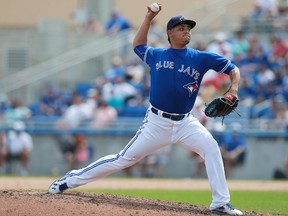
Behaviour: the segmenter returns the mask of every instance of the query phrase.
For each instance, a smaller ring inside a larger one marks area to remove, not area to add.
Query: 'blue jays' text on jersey
[[[151,82],[150,97],[150,102],[152,106],[163,111],[171,113],[184,114],[191,111],[195,102],[203,76],[210,69],[215,70],[216,72],[229,74],[229,72],[236,66],[228,60],[216,54],[208,52],[199,51],[191,48],[181,49],[175,49],[171,48],[167,49],[163,48],[155,48],[145,45],[141,45],[134,48],[135,53],[146,63],[149,65],[150,69]]]

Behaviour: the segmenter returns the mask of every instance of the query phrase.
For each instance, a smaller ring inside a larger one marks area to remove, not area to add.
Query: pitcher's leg
[[[55,181],[51,184],[49,188],[49,192],[55,194],[60,193],[69,188],[77,187],[81,185],[86,184],[100,178],[116,172],[133,165],[134,164],[146,156],[154,151],[171,143],[171,136],[170,129],[173,125],[168,120],[151,113],[149,109],[145,118],[143,121],[143,124],[137,132],[136,134],[120,153],[113,155],[109,155],[101,158],[82,169],[74,170],[65,175],[64,177]]]
[[[197,120],[188,122],[188,124],[181,128],[182,133],[180,133],[180,137],[178,141],[178,144],[186,148],[199,154],[205,161],[206,170],[212,193],[212,202],[210,208],[219,207],[230,202],[230,196],[226,180],[222,158],[219,148],[218,144],[208,130],[201,124]]]
[[[145,127],[141,127],[136,134],[120,153],[103,157],[92,163],[86,167],[82,169],[72,171],[65,175],[62,179],[65,178],[65,182],[69,188],[77,187],[81,185],[86,184],[100,178],[111,174],[133,165],[139,161],[147,155],[166,145],[170,142],[169,132],[163,128],[159,126],[159,122],[155,123],[156,122],[150,123],[148,120],[145,124]],[[158,132],[156,135],[151,131]]]
[[[217,142],[213,140],[211,140],[209,144],[206,145],[211,147],[207,150],[205,154],[204,152],[204,157],[206,169],[207,174],[211,189],[212,193],[212,202],[210,206],[210,210],[226,204],[230,202],[230,195],[227,184],[224,169],[222,157]],[[207,142],[209,142],[208,139]]]
[[[109,155],[105,156],[90,164],[86,167],[78,170],[73,170],[64,176],[66,179],[67,184],[69,188],[74,188],[88,183],[100,178],[111,174],[119,171],[123,169],[131,166],[140,160],[148,154],[154,150],[154,146],[150,144],[146,144],[146,142],[140,134],[142,132],[138,132],[135,136],[126,146],[121,152],[117,154]]]
[[[140,160],[131,158],[127,158],[119,154],[115,154],[113,155],[108,155],[97,160],[86,167],[78,170],[73,170],[68,173],[63,177],[66,178],[67,185],[69,188],[73,188],[86,184],[102,177],[104,177],[111,174],[131,166]]]

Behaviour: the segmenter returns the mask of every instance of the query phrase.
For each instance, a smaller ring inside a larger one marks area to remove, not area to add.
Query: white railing
[[[89,121],[83,122],[76,127],[64,129],[60,129],[57,126],[60,118],[49,118],[41,117],[41,119],[37,118],[33,118],[25,121],[28,132],[30,132],[33,134],[52,134],[73,133],[96,134],[106,134],[110,135],[117,134],[125,135],[126,134],[133,135],[139,128],[142,124],[143,118],[141,117],[120,117],[114,122],[104,127],[93,127],[93,121]],[[221,124],[222,120],[221,118],[211,119],[213,125],[217,123],[217,128],[206,126],[210,131],[214,133],[224,133],[231,130],[231,124],[236,122],[240,123],[242,127],[241,132],[247,135],[254,136],[271,136],[288,137],[288,131],[285,127],[285,125],[282,125],[274,119],[266,119],[262,118],[252,119],[247,119],[237,116],[230,116],[224,119],[224,130],[218,130]],[[13,124],[4,121],[0,121],[0,131],[7,130],[11,128]]]
[[[47,77],[84,62],[90,59],[100,56],[104,54],[121,48],[130,44],[129,37],[131,33],[130,31],[124,31],[114,35],[106,36],[102,38],[98,38],[97,40],[93,42],[72,50],[39,64],[18,72],[5,77],[0,80],[0,93],[8,93],[12,91],[28,85],[39,81]]]

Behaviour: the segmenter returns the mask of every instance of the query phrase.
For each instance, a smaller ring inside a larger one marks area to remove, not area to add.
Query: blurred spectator
[[[16,160],[20,160],[21,164],[20,174],[23,175],[27,175],[28,173],[28,166],[32,149],[33,149],[33,141],[31,135],[25,131],[26,127],[23,121],[15,121],[13,124],[12,129],[10,130],[5,134],[1,134],[2,140],[2,152],[1,156],[3,157],[0,161],[6,161],[6,165],[7,173],[12,173],[12,163]]]
[[[287,15],[288,7],[288,0],[278,0],[279,4],[279,13],[282,15]]]
[[[82,4],[80,5],[79,5],[77,9],[72,13],[72,18],[74,22],[76,25],[78,31],[82,32],[84,28],[85,25],[87,24],[89,15],[88,16],[88,12],[87,10],[83,4]]]
[[[173,146],[169,145],[162,148],[157,151],[156,152],[158,156],[156,167],[156,177],[160,177],[163,178],[164,176],[165,167],[166,167],[169,161],[171,155],[172,147]]]
[[[269,38],[264,35],[252,33],[246,35],[240,30],[233,33],[233,37],[229,38],[222,32],[217,32],[213,40],[206,49],[206,43],[204,38],[198,35],[193,45],[196,49],[212,51],[224,55],[232,56],[232,61],[237,62],[241,70],[242,81],[238,96],[239,95],[242,105],[251,107],[258,105],[254,117],[268,116],[273,121],[279,122],[279,115],[274,112],[276,106],[273,102],[273,98],[281,94],[287,102],[288,98],[288,73],[287,42],[285,38],[285,34],[280,32],[273,32]],[[126,65],[125,55],[118,54],[112,57],[111,66],[103,75],[97,77],[97,82],[96,89],[92,89],[88,95],[81,95],[85,98],[87,97],[87,104],[94,108],[98,106],[98,102],[103,98],[107,103],[115,108],[119,115],[129,113],[136,113],[139,106],[146,106],[149,95],[150,85],[149,74],[146,74],[146,70],[145,65],[133,60]],[[40,100],[40,114],[47,116],[65,116],[64,113],[71,104],[71,92],[64,93],[52,87]],[[213,70],[205,75],[203,82],[203,99],[206,103],[211,100],[217,89],[223,92],[224,88],[227,84],[226,80],[221,76],[214,79],[216,74]],[[95,21],[94,17],[88,15],[82,1],[79,5],[79,10],[75,16],[75,20],[80,23],[86,19],[85,16],[91,19],[91,26],[86,22],[85,26],[92,29],[86,31],[94,31]],[[163,30],[156,20],[151,24],[152,43],[160,41],[163,43],[167,42],[167,38],[162,38],[161,33]],[[11,102],[7,97],[4,101],[0,94],[0,102],[2,115],[0,117],[4,119],[6,111],[11,109]],[[119,12],[110,14],[116,18],[111,23],[117,23],[116,19]],[[266,9],[268,4],[272,5],[270,1],[258,1],[266,4]],[[33,112],[33,107],[29,106]],[[80,122],[87,118],[84,117]]]
[[[251,17],[255,19],[265,17],[263,18],[270,17],[274,17],[278,15],[279,13],[279,9],[278,0],[255,0],[254,7],[254,9],[251,15]]]
[[[242,78],[238,94],[239,99],[241,100],[241,104],[245,106],[250,106],[254,104],[255,103],[255,99],[257,94],[256,89],[254,85],[254,84],[249,77],[246,76]]]
[[[88,162],[91,156],[92,151],[89,150],[88,145],[86,141],[86,137],[82,134],[77,134],[69,135],[71,134],[67,134],[65,135],[60,137],[59,143],[61,151],[67,164],[67,170],[72,170],[82,166],[87,162]]]
[[[76,149],[73,135],[68,134],[64,134],[58,137],[57,138],[57,139],[59,146],[61,152],[64,157],[65,160],[67,164],[67,170],[75,169],[74,168],[74,166],[75,162],[74,157]]]
[[[6,94],[0,93],[0,119],[3,118],[4,118],[4,114],[9,107],[9,102],[8,98]]]
[[[255,98],[255,104],[263,102],[269,102],[275,98],[277,96],[275,90],[275,86],[274,88],[273,83],[268,83],[264,85],[258,84],[257,85],[257,94]],[[272,114],[271,116],[273,116]]]
[[[109,126],[112,123],[116,120],[118,113],[117,115],[117,110],[113,107],[109,105],[108,104],[107,102],[102,100],[103,101],[100,101],[98,106],[94,111],[92,123],[92,127],[95,128],[101,128]]]
[[[250,78],[252,78],[253,73],[256,71],[260,64],[261,65],[270,65],[269,58],[269,56],[264,48],[264,46],[259,38],[259,36],[255,34],[254,34],[250,36],[249,41],[249,48],[246,53],[246,55],[242,58],[240,62],[241,66],[241,76],[247,76]]]
[[[203,35],[195,35],[194,38],[193,42],[194,40],[193,48],[201,51],[206,51],[206,45],[202,36]]]
[[[247,146],[245,137],[241,134],[241,130],[242,128],[241,124],[237,123],[232,123],[231,126],[231,132],[227,132],[223,137],[223,142],[219,144],[222,154],[224,165],[226,176],[229,177],[231,173],[232,168],[245,162],[245,158],[247,151]]]
[[[263,64],[259,64],[257,68],[257,70],[254,76],[255,82],[256,84],[260,84],[260,85],[264,86],[269,83],[272,83],[274,81],[275,77],[275,76],[274,72],[265,65]]]
[[[96,19],[94,14],[89,14],[88,17],[87,21],[83,26],[83,32],[86,33],[102,33],[103,31],[103,27],[100,22],[96,21],[98,20]]]
[[[288,156],[286,156],[283,162],[283,167],[275,169],[274,173],[273,174],[273,178],[276,179],[288,179]]]
[[[83,167],[85,163],[89,161],[89,159],[92,155],[91,156],[91,151],[89,151],[88,144],[86,140],[86,137],[82,134],[76,134],[75,136],[74,134],[75,148],[75,157],[76,167]]]
[[[207,47],[206,51],[218,54],[219,55],[223,56],[229,59],[232,59],[232,46],[230,42],[228,40],[227,35],[223,32],[217,32],[214,37],[214,38],[207,46]],[[212,70],[209,70],[205,75],[203,81],[204,85],[211,84],[217,89],[220,90],[222,83],[226,82],[230,79],[229,78],[223,74],[219,74]]]
[[[61,116],[68,105],[67,98],[66,98],[64,93],[63,93],[59,90],[53,86],[48,85],[47,88],[42,96],[41,95],[40,102],[40,111],[42,115],[51,116]]]
[[[6,151],[6,138],[5,133],[4,131],[0,131],[0,168],[1,168],[5,161],[6,153],[7,149]]]
[[[130,64],[126,67],[125,73],[125,77],[129,82],[131,84],[136,88],[140,90],[142,89],[142,84],[145,74],[146,71],[144,65],[137,59],[133,59]]]
[[[202,98],[204,102],[208,103],[209,102],[214,98],[218,96],[217,94],[219,94],[216,92],[220,91],[220,84],[221,80],[211,78],[210,76],[208,79],[207,77],[203,84],[203,87],[205,90],[201,92],[201,98]],[[210,72],[214,72],[214,73],[216,72],[212,71]]]
[[[124,81],[124,77],[118,77],[113,80],[113,84],[112,82],[107,82],[103,85],[102,90],[103,98],[108,104],[112,106],[119,111],[126,105],[124,104],[128,104],[130,100],[132,100],[136,98],[138,93],[137,89],[131,84],[125,80]]]
[[[285,114],[285,121],[284,119],[285,123],[285,127],[288,132],[288,103],[286,103]]]
[[[105,29],[107,34],[112,34],[128,29],[132,27],[132,26],[130,22],[127,18],[122,15],[121,15],[119,11],[113,10],[110,16],[110,18],[106,24]]]
[[[93,110],[89,104],[85,102],[84,101],[81,97],[81,96],[76,93],[73,93],[72,98],[72,103],[65,111],[59,122],[57,122],[57,127],[61,129],[64,129],[75,128],[79,126],[79,124],[87,120],[91,120],[93,112]]]
[[[195,152],[190,152],[189,157],[190,158],[194,161],[196,161],[196,167],[195,171],[192,176],[192,178],[202,178],[204,177],[204,173],[205,167],[204,160],[200,155]]]
[[[281,129],[286,128],[287,122],[286,123],[287,108],[287,104],[288,104],[285,100],[285,98],[281,95],[275,95],[271,101],[271,110],[272,114],[271,114],[274,119],[273,123],[269,125],[271,129],[276,128],[274,129],[278,128]]]
[[[11,101],[11,107],[6,110],[4,114],[4,119],[7,123],[11,123],[15,121],[24,120],[25,120],[31,117],[32,112],[31,111],[27,106],[23,105],[21,101],[16,99]]]
[[[90,106],[92,110],[96,109],[98,107],[99,103],[99,102],[102,98],[101,90],[100,92],[99,90],[95,88],[92,88],[88,90],[87,95],[86,103]]]
[[[232,46],[230,42],[228,40],[227,35],[223,32],[217,32],[215,35],[214,40],[210,43],[209,43],[207,47],[207,51],[215,53],[225,57],[229,59],[232,59]]]
[[[263,42],[259,37],[260,36],[256,34],[252,34],[249,38],[248,42],[249,42],[249,50],[247,50],[248,53],[249,51],[250,50],[253,55],[258,55],[263,49],[264,51],[264,47]]]
[[[270,42],[272,46],[273,50],[273,55],[275,59],[283,58],[287,57],[288,51],[288,41],[283,37],[285,36],[281,34],[283,33],[278,32],[271,35],[270,40],[271,40]]]
[[[124,98],[120,97],[120,95],[116,94],[113,83],[107,82],[103,85],[102,90],[103,94],[103,98],[109,105],[113,107],[119,112],[123,109],[124,105]]]
[[[232,40],[232,50],[233,58],[237,57],[235,56],[240,56],[240,58],[243,58],[248,50],[249,48],[249,43],[247,39],[245,38],[244,33],[243,31],[239,30],[235,32],[235,36]]]
[[[171,151],[171,147],[170,145],[168,146],[163,147],[149,155],[147,155],[144,159],[139,162],[138,166],[140,167],[140,171],[141,177],[150,177],[148,178],[155,177],[160,177],[160,178],[164,177],[164,170],[166,166],[169,161]]]
[[[144,100],[146,100],[147,103],[149,103],[148,100],[150,92],[150,78],[147,74],[147,76],[144,76],[144,78],[142,82],[141,94]],[[287,82],[288,84],[288,80],[287,78]]]
[[[133,85],[128,82],[123,78],[118,78],[115,82],[114,87],[113,85],[114,93],[115,95],[120,98],[123,99],[124,103],[127,104],[129,103],[129,100],[134,99],[137,95],[138,91],[137,90]]]
[[[117,78],[123,78],[125,73],[125,70],[123,60],[120,56],[116,55],[114,56],[113,57],[111,63],[111,67],[106,71],[104,75],[106,80],[112,83],[114,83]]]
[[[278,32],[271,35],[270,39],[271,49],[272,47],[270,60],[273,64],[273,67],[277,69],[277,68],[281,68],[284,64],[285,58],[287,57],[288,51],[288,42],[283,36],[281,33]]]

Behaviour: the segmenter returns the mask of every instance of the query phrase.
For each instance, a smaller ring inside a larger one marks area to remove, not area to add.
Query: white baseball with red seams
[[[150,6],[151,11],[154,12],[158,12],[160,8],[158,4],[156,3],[152,3]]]

